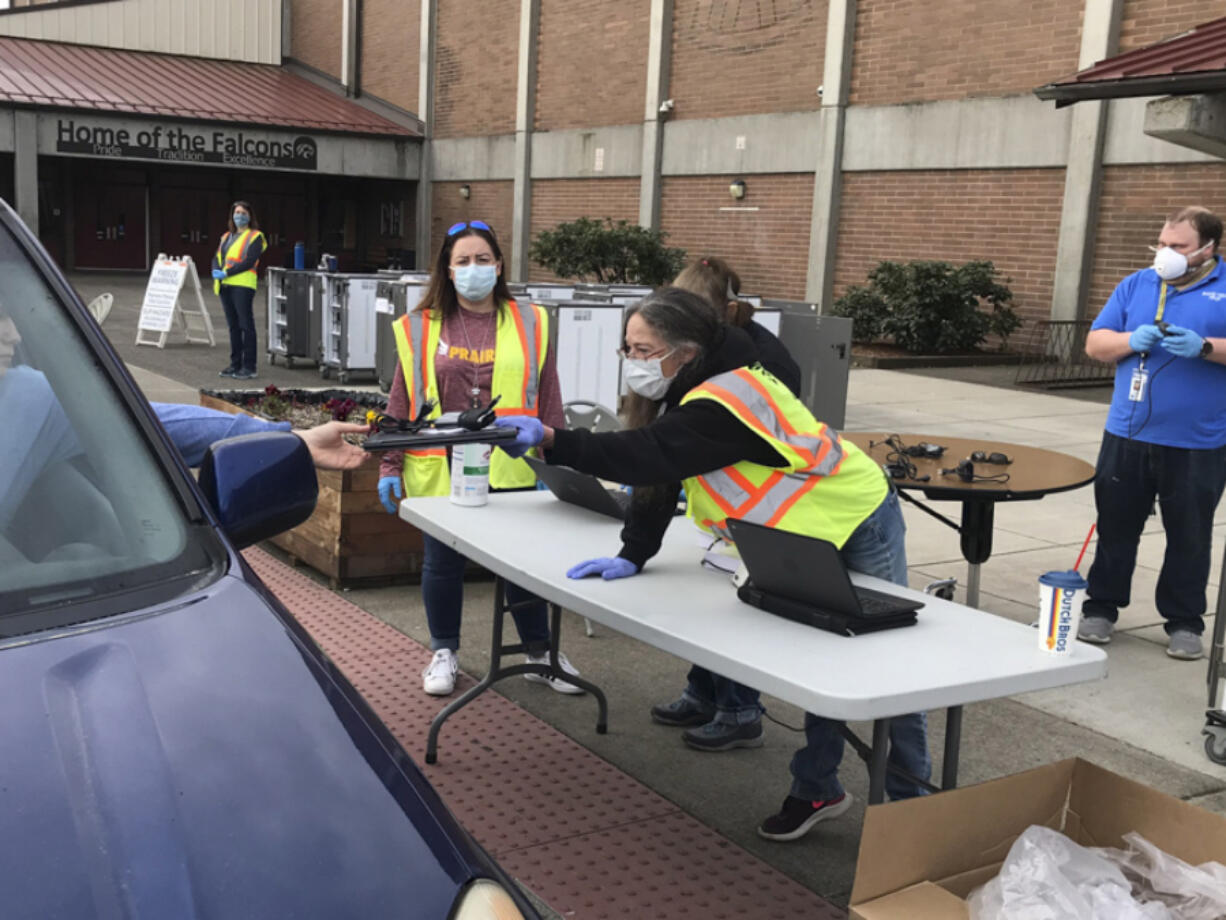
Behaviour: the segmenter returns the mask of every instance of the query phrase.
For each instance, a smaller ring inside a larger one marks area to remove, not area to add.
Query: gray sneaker
[[[1197,660],[1203,657],[1202,641],[1200,636],[1188,630],[1176,630],[1169,634],[1167,653],[1170,657],[1181,660]]]
[[[1106,618],[1091,616],[1081,620],[1077,637],[1082,641],[1103,645],[1108,644],[1111,640],[1114,629],[1114,624]]]

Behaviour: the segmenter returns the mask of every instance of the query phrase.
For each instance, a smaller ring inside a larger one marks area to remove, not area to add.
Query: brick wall
[[[479,16],[472,0],[438,0],[435,90],[435,137],[485,136],[512,133],[515,127],[518,46],[519,0],[481,0]]]
[[[841,295],[850,284],[865,284],[868,272],[880,261],[942,260],[958,263],[980,259],[992,259],[1014,293],[1014,307],[1026,323],[1013,337],[1015,347],[1025,347],[1036,320],[1049,319],[1064,182],[1064,169],[1027,169],[1023,170],[942,170],[901,172],[845,173],[835,276],[835,297]]]
[[[686,249],[688,262],[711,254],[727,259],[740,276],[745,292],[783,299],[803,299],[807,269],[813,188],[812,174],[748,175],[746,197],[738,202],[730,197],[728,187],[734,176],[670,177],[662,182],[661,227],[669,234],[667,244]],[[759,211],[720,211],[721,207],[758,207]]]
[[[646,85],[646,70],[649,36],[650,0],[557,0],[541,4],[537,70],[536,129],[544,131],[642,122]]]
[[[542,230],[582,217],[600,220],[607,218],[637,222],[639,206],[639,178],[609,178],[605,179],[567,179],[541,180],[533,182],[530,227],[533,238]],[[540,281],[557,280],[551,273],[533,263],[529,272],[529,280]]]
[[[339,79],[341,75],[342,41],[343,20],[341,3],[336,0],[291,0],[291,57],[300,62]]]
[[[673,118],[708,118],[772,112],[812,110],[821,104],[815,89],[822,83],[827,0],[776,0],[772,3],[731,4],[714,0],[675,0],[671,71],[668,95],[676,101]]]
[[[1184,205],[1198,204],[1209,208],[1219,215],[1226,216],[1226,164],[1186,164],[1153,166],[1112,166],[1104,169],[1093,261],[1086,307],[1087,319],[1096,316],[1121,278],[1152,263],[1152,255],[1146,247],[1156,243],[1166,215]]]
[[[1125,0],[1122,15],[1120,45],[1121,52],[1144,46],[1191,29],[1195,26],[1226,15],[1226,9],[1220,0]]]
[[[475,219],[482,220],[493,228],[506,262],[510,260],[512,247],[513,181],[493,181],[470,182],[471,197],[466,201],[459,192],[462,182],[435,182],[432,189],[431,234],[431,251],[418,263],[431,270],[443,242],[446,230],[456,222]]]
[[[943,0],[939,3],[892,0],[862,0],[858,3],[851,92],[852,104],[885,104],[1028,93],[1034,88],[1077,70],[1083,3],[1066,0],[1032,0],[1023,4],[1007,0]]]
[[[361,90],[405,110],[417,114],[418,100],[420,39],[420,0],[364,0],[362,6],[360,76]]]

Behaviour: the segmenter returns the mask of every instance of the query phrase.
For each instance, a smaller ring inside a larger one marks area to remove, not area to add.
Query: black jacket
[[[784,345],[771,331],[755,321],[751,320],[744,328],[758,350],[763,367],[773,375],[799,398],[802,380],[801,370]]]
[[[682,406],[677,404],[689,389],[719,373],[758,363],[759,355],[748,335],[740,329],[727,327],[722,338],[688,379],[682,373],[663,399],[664,411],[654,422],[642,428],[597,434],[587,430],[557,430],[548,462],[567,466],[602,478],[635,486],[630,512],[621,534],[623,545],[619,555],[641,566],[659,550],[663,535],[673,517],[682,480],[746,461],[773,467],[785,466],[786,460],[722,406],[710,400],[698,400]]]

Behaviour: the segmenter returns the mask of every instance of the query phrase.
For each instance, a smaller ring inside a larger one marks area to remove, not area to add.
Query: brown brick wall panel
[[[814,176],[803,174],[764,174],[745,177],[748,193],[740,202],[731,198],[727,187],[736,176],[669,177],[662,184],[661,227],[669,234],[667,243],[687,250],[687,262],[709,255],[725,258],[740,275],[745,292],[783,299],[803,299],[807,271]],[[720,207],[758,207],[758,211],[721,211]]]
[[[1096,316],[1120,280],[1152,262],[1152,255],[1146,247],[1156,243],[1165,217],[1180,206],[1196,204],[1208,207],[1220,216],[1226,216],[1226,164],[1185,164],[1153,166],[1112,166],[1104,169],[1093,261],[1086,307],[1087,319]]]
[[[512,244],[513,181],[469,182],[471,197],[466,200],[460,195],[461,182],[437,182],[432,185],[431,250],[422,264],[431,270],[442,243],[447,229],[458,221],[482,220],[494,229],[505,262],[510,261]]]
[[[536,129],[544,131],[642,122],[646,85],[646,72],[649,37],[650,0],[557,0],[541,4],[537,72]]]
[[[534,239],[539,232],[582,217],[587,217],[597,220],[610,219],[637,222],[639,207],[639,179],[635,178],[537,180],[532,183],[531,232]],[[555,281],[557,277],[533,263],[530,267],[529,279],[536,281]]]
[[[1145,46],[1188,30],[1200,24],[1222,17],[1226,12],[1221,0],[1125,0],[1122,15],[1120,45],[1121,52]]]
[[[1034,88],[1077,70],[1083,3],[1066,0],[1032,0],[1023,4],[1007,0],[944,0],[937,2],[886,0],[862,0],[858,3],[851,98],[853,104],[886,104],[1028,93]]]
[[[361,52],[361,82],[362,90],[409,112],[417,114],[418,102],[421,0],[365,0],[362,7]]]
[[[302,63],[339,79],[341,75],[342,41],[342,4],[336,0],[291,0],[291,56]]]
[[[675,0],[671,72],[668,95],[676,101],[673,118],[709,118],[771,112],[816,110],[821,100],[815,90],[822,83],[827,0],[775,0],[771,3],[728,3],[721,0]]]
[[[1064,169],[1021,169],[1017,170],[951,170],[845,173],[835,276],[835,297],[843,294],[850,284],[865,284],[868,272],[881,261],[941,260],[956,263],[985,259],[992,260],[1014,293],[1014,307],[1026,323],[1013,337],[1013,346],[1022,348],[1029,339],[1035,320],[1049,319],[1064,182]]]
[[[435,88],[435,137],[469,137],[513,133],[515,128],[518,46],[519,0],[481,0],[478,11],[472,0],[439,0],[438,7]]]

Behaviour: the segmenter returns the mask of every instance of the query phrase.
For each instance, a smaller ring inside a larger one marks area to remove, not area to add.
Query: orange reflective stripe
[[[753,495],[758,489],[739,471],[734,467],[729,467],[724,470],[725,474],[730,478],[748,494]]]
[[[252,236],[256,231],[248,230],[243,233],[238,239],[238,254],[235,256],[228,255],[229,251],[233,249],[233,245],[228,245],[225,259],[227,266],[240,263],[245,260],[246,251]]]
[[[412,406],[411,418],[415,418],[426,400],[429,389],[428,381],[433,380],[433,355],[430,354],[429,343],[431,336],[431,324],[432,320],[431,311],[422,311],[421,339],[417,346],[417,352],[422,369],[422,392],[418,394]]]
[[[726,516],[736,516],[736,509],[725,500],[707,481],[705,477],[700,475],[697,480],[707,494],[724,512]]]
[[[528,408],[521,406],[505,406],[501,404],[494,410],[496,416],[502,416],[523,415],[529,412]]]
[[[784,430],[789,434],[795,437],[802,436],[791,424],[786,414],[781,409],[773,397],[757,376],[743,368],[731,372],[759,393],[768,404]]]
[[[697,389],[719,397],[730,405],[744,423],[772,442],[778,441],[766,428],[759,418],[750,411],[740,398],[722,387],[708,383]],[[785,446],[793,451],[810,466],[816,466],[818,462],[817,458],[809,451],[790,443]],[[781,415],[776,408],[776,416],[783,420]]]
[[[732,516],[743,517],[751,511],[769,495],[770,491],[785,475],[779,471],[774,471],[764,482],[761,487],[751,488],[749,497],[737,508]],[[731,476],[736,471],[732,468],[724,469],[725,474]]]
[[[432,457],[445,457],[446,453],[446,448],[433,448],[418,450],[409,449],[405,452],[412,456],[421,458]]]
[[[521,405],[526,402],[526,398],[529,385],[529,375],[534,369],[535,356],[528,353],[528,343],[522,319],[515,301],[509,301],[510,309],[506,311],[513,319],[519,342],[524,353],[523,372],[518,401]]]
[[[798,501],[821,481],[823,477],[810,476],[805,483],[783,502],[773,515],[766,522],[766,526],[776,526],[797,501]]]

